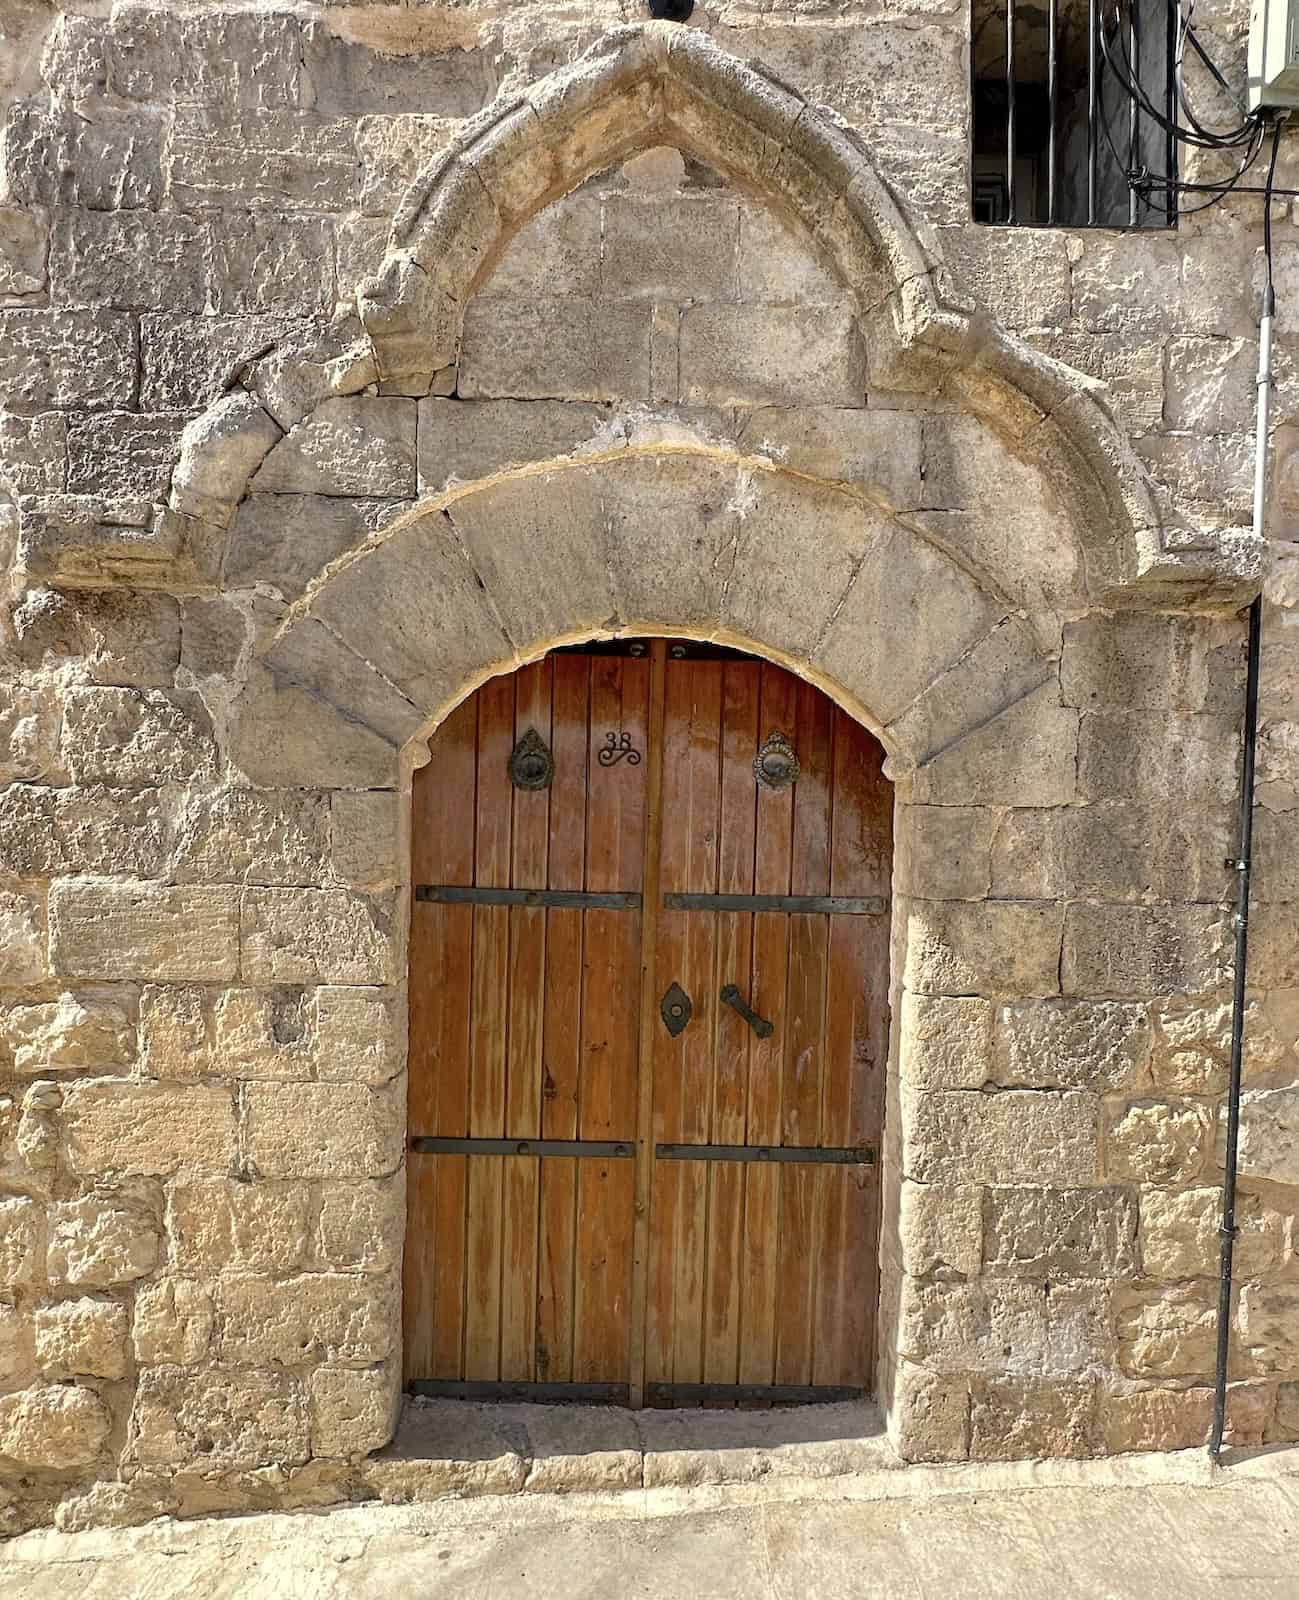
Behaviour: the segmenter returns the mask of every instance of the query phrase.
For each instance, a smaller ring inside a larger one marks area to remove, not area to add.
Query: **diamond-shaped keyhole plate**
[[[663,1021],[670,1035],[674,1037],[680,1034],[690,1021],[693,1007],[690,998],[675,981],[665,993],[661,1001],[660,1010]]]

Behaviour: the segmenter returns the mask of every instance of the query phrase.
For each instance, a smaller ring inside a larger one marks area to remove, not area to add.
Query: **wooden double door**
[[[863,1392],[870,1382],[877,1289],[878,1165],[887,1041],[891,796],[878,743],[817,690],[767,662],[677,641],[638,641],[558,653],[485,685],[443,722],[414,781],[410,997],[409,1210],[405,1260],[405,1362],[408,1387],[426,1393],[605,1400],[635,1405],[813,1400]]]

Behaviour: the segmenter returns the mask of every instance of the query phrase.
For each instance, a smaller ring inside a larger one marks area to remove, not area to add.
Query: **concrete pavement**
[[[1233,1594],[1252,1600],[1299,1600],[1299,1449],[1256,1453],[1214,1473],[1201,1452],[1092,1462],[898,1469],[819,1480],[786,1478],[757,1484],[358,1506],[323,1512],[158,1522],[131,1529],[24,1535],[0,1550],[0,1595],[13,1600],[342,1600],[418,1596],[428,1600],[622,1600],[626,1597],[781,1600],[929,1600],[949,1596],[1003,1600],[1196,1600]]]

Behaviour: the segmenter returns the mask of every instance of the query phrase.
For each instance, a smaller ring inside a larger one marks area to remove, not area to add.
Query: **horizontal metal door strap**
[[[678,1160],[875,1165],[876,1153],[872,1147],[827,1148],[788,1146],[755,1146],[659,1143],[654,1147],[658,1159]]]
[[[650,1405],[677,1402],[741,1402],[773,1405],[831,1403],[861,1398],[865,1393],[864,1388],[847,1386],[800,1385],[771,1385],[649,1382],[646,1386],[646,1398]]]
[[[457,904],[574,909],[639,909],[643,903],[639,892],[588,892],[569,890],[486,888],[468,886],[419,884],[415,886],[415,901]]]
[[[889,900],[881,897],[749,895],[725,894],[665,893],[663,901],[665,909],[719,912],[781,912],[795,914],[884,915],[889,910]]]
[[[456,1399],[531,1402],[581,1402],[627,1405],[630,1387],[625,1383],[537,1382],[515,1381],[411,1379],[406,1384],[406,1391],[415,1395]]]
[[[566,1140],[411,1136],[410,1147],[413,1152],[423,1154],[495,1155],[501,1156],[633,1158],[635,1145],[631,1142]]]

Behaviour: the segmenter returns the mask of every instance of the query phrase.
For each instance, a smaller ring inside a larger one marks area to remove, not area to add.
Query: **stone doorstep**
[[[637,1412],[599,1405],[484,1403],[416,1397],[405,1401],[393,1444],[360,1465],[361,1479],[383,1502],[401,1503],[483,1495],[588,1492],[749,1484],[773,1478],[822,1479],[902,1467],[886,1439],[881,1411],[869,1402],[853,1402],[759,1410],[648,1409]]]

